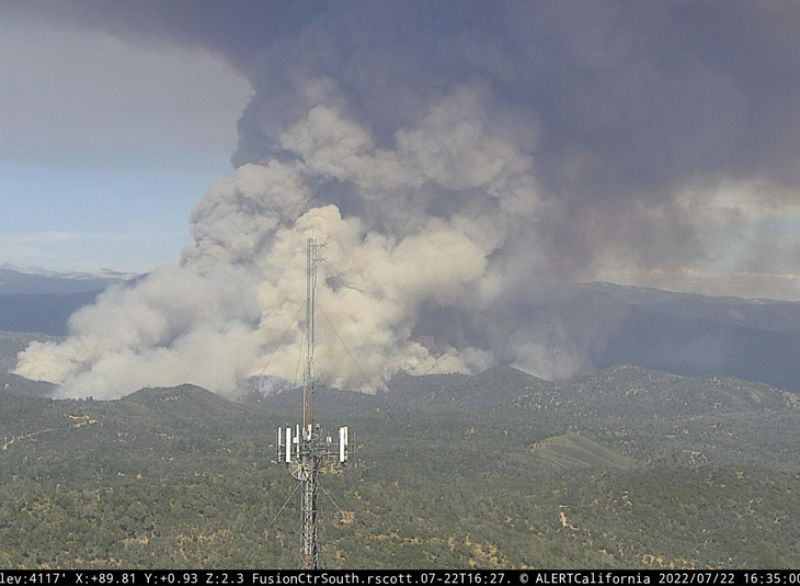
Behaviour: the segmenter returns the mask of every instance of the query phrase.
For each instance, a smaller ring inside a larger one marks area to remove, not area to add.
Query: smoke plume
[[[178,2],[139,2],[136,14],[98,2],[63,2],[31,8],[11,3],[17,15],[100,29],[134,42],[174,42],[219,53],[249,78],[255,94],[240,118],[235,175],[214,181],[190,217],[195,244],[183,252],[180,266],[156,270],[131,288],[113,288],[71,318],[71,336],[63,343],[35,343],[19,356],[17,375],[60,383],[62,396],[117,397],[143,386],[192,382],[229,395],[269,362],[269,374],[295,381],[303,324],[296,317],[305,295],[305,240],[312,236],[326,244],[319,283],[318,374],[332,386],[375,390],[395,372],[472,372],[498,362],[517,365],[545,378],[566,378],[587,367],[590,357],[562,320],[534,315],[530,307],[543,282],[592,278],[615,271],[676,272],[693,263],[714,263],[720,253],[705,235],[709,226],[723,234],[754,206],[751,200],[717,218],[726,185],[767,185],[758,193],[794,193],[799,184],[800,118],[794,105],[800,85],[800,9],[793,3],[709,2],[559,2],[353,2],[281,4],[244,2],[238,7]],[[772,206],[797,211],[791,196]]]

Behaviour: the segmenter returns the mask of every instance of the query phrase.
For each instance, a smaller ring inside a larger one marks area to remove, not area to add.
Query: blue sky
[[[141,273],[158,265],[177,262],[181,248],[190,242],[187,216],[202,195],[211,177],[231,172],[223,156],[195,172],[169,173],[145,166],[137,170],[114,169],[102,166],[82,167],[76,165],[39,167],[32,165],[4,163],[0,169],[4,185],[3,212],[0,216],[0,259],[21,266],[42,266],[58,270],[68,269],[83,270],[104,267]]]
[[[251,92],[249,84],[221,59],[200,50],[190,50],[164,44],[148,47],[122,42],[105,33],[74,28],[57,29],[40,22],[13,22],[0,23],[0,197],[0,262],[62,270],[83,270],[104,267],[128,271],[145,271],[159,265],[177,262],[182,247],[190,243],[188,216],[213,178],[233,172],[229,159],[236,145],[236,121]]]

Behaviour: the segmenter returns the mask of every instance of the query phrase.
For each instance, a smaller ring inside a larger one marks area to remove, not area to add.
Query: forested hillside
[[[451,375],[395,378],[388,393],[373,396],[319,389],[317,402],[322,426],[351,425],[358,447],[353,464],[343,472],[331,467],[322,474],[322,538],[325,564],[330,567],[800,567],[800,521],[796,512],[800,489],[800,413],[797,396],[764,386],[723,378],[694,379],[619,366],[568,384],[550,384],[509,368],[495,368],[474,377]],[[144,389],[116,402],[56,401],[9,390],[0,391],[0,567],[297,567],[299,537],[293,479],[274,460],[274,427],[300,419],[300,395],[292,391],[235,404],[203,389],[186,385],[170,389]]]

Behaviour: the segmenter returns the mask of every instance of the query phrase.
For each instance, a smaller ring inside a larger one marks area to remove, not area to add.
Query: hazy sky
[[[233,171],[229,158],[236,145],[236,122],[251,92],[248,82],[219,57],[202,50],[163,44],[151,47],[122,41],[107,33],[35,19],[0,18],[0,260],[24,266],[37,265],[53,269],[88,269],[104,267],[143,272],[161,264],[178,262],[181,248],[190,243],[188,216],[213,178]]]
[[[289,156],[280,139],[288,124],[326,102],[366,128],[379,148],[392,146],[420,112],[448,93],[467,86],[494,112],[493,130],[530,157],[539,200],[530,228],[537,236],[525,245],[534,248],[542,278],[596,279],[705,292],[800,299],[800,110],[797,97],[800,86],[800,6],[795,2],[605,2],[406,2],[376,7],[364,2],[181,2],[106,3],[93,0],[7,0],[0,8],[0,261],[59,269],[105,267],[141,271],[178,260],[181,247],[191,243],[187,218],[214,178],[231,174],[235,165]],[[348,214],[363,215],[352,199],[328,187],[324,196]],[[451,199],[441,193],[431,213],[452,217]]]

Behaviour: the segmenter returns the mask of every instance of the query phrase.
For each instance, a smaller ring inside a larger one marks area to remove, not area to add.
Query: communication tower
[[[318,507],[319,474],[322,463],[328,461],[336,461],[342,466],[347,463],[351,449],[348,426],[339,427],[337,442],[329,435],[324,436],[320,426],[315,423],[313,414],[314,394],[314,358],[317,269],[321,244],[309,238],[307,242],[306,357],[303,380],[304,396],[303,424],[277,428],[277,462],[285,465],[292,476],[300,483],[301,499],[301,540],[303,569],[319,569],[319,542]]]

